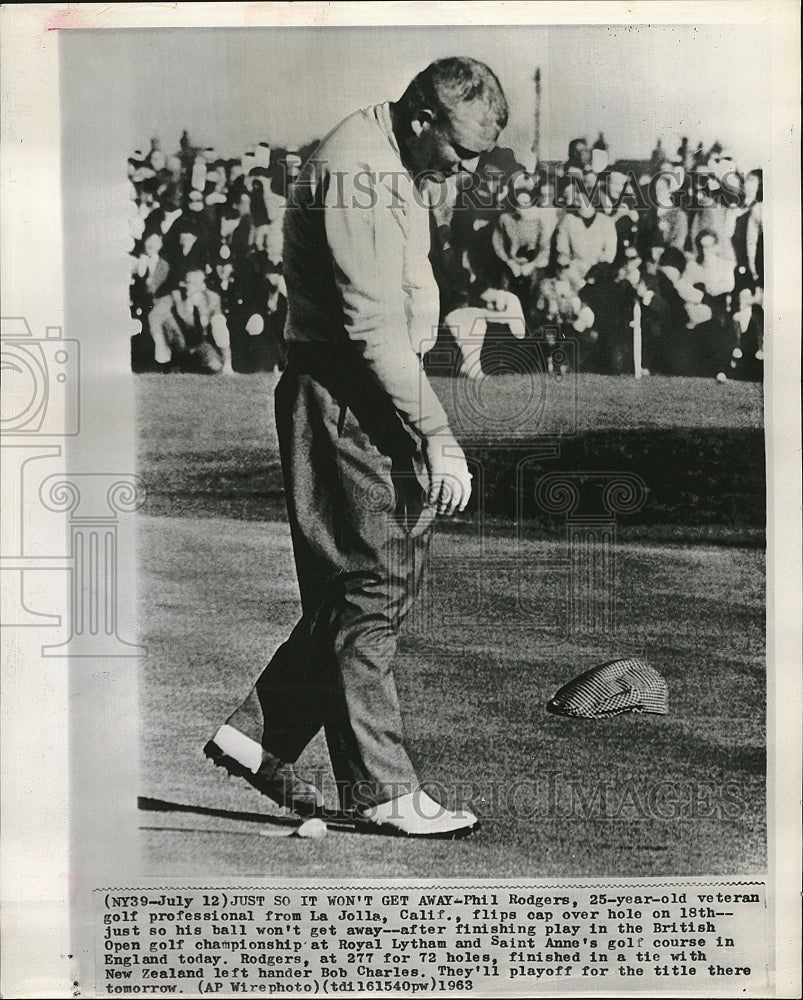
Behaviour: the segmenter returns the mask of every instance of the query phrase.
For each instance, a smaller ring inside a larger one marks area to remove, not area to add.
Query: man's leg
[[[277,388],[277,419],[290,523],[304,615],[271,660],[242,705],[232,715],[227,723],[254,738],[275,757],[293,763],[321,726],[325,723],[336,777],[345,795],[357,783],[370,801],[392,798],[400,782],[415,786],[415,774],[403,745],[401,716],[392,668],[399,628],[417,592],[420,575],[411,569],[414,552],[426,545],[427,529],[414,541],[394,517],[392,461],[372,444],[352,413],[338,404],[327,390],[309,377],[288,370]]]
[[[323,798],[318,788],[298,776],[293,767],[294,762],[321,726],[317,694],[320,689],[315,676],[309,676],[317,661],[305,638],[306,624],[302,618],[286,642],[280,646],[242,704],[231,714],[206,747],[206,755],[226,766],[229,772],[245,778],[261,792],[280,804],[305,815],[317,813],[323,805]]]
[[[424,505],[411,460],[415,449],[394,411],[370,406],[368,385],[351,408],[311,376],[298,373],[292,363],[277,387],[277,421],[289,514],[304,615],[287,641],[279,648],[242,705],[230,717],[227,724],[257,739],[271,757],[293,762],[323,723],[342,806],[378,806],[413,794],[419,783],[404,746],[402,720],[393,670],[398,633],[418,594],[434,512]],[[438,822],[408,814],[405,825],[391,824],[393,831],[438,836],[471,829],[476,819],[442,811]],[[437,804],[427,800],[428,816]],[[358,419],[353,409],[367,409]]]
[[[184,337],[175,320],[172,313],[172,298],[168,295],[155,300],[153,307],[148,317],[148,321],[155,350],[155,363],[162,365],[170,364],[174,352],[183,353],[186,348]]]
[[[231,352],[229,328],[225,317],[221,312],[211,317],[210,329],[213,340],[220,353],[220,358],[222,362],[219,368],[215,368],[214,371],[221,370],[228,375],[233,373],[231,358]]]
[[[257,742],[273,756],[293,764],[323,724],[325,701],[334,693],[326,684],[326,671],[323,666],[324,649],[316,649],[307,618],[302,616],[287,640],[279,647],[243,702],[227,720],[228,724]]]

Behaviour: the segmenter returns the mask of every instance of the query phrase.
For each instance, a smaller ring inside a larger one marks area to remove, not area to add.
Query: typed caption
[[[765,995],[770,974],[766,944],[766,886],[760,882],[668,886],[560,887],[538,890],[510,886],[343,890],[339,888],[96,889],[96,995],[185,994],[272,994],[307,995],[347,993],[426,996],[490,991],[503,995],[532,995],[534,990],[574,986],[619,992],[629,989],[685,989],[705,995],[737,992],[748,996]]]

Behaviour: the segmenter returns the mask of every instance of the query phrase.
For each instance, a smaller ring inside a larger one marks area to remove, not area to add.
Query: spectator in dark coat
[[[764,311],[755,299],[755,288],[748,285],[740,289],[738,299],[738,306],[731,319],[732,333],[732,341],[735,345],[730,368],[735,377],[752,381],[762,381],[764,364]]]
[[[736,282],[737,290],[745,287],[756,286],[763,287],[764,282],[763,243],[763,174],[761,170],[753,170],[745,176],[743,187],[743,205],[738,211],[733,236],[733,246],[736,259]]]

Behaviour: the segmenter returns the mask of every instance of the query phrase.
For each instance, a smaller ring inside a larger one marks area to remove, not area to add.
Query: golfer
[[[284,264],[288,296],[288,365],[276,389],[277,430],[303,615],[287,640],[280,646],[246,698],[206,746],[206,754],[274,800],[305,816],[323,812],[321,791],[299,778],[292,765],[322,726],[325,732],[341,806],[369,829],[404,836],[453,838],[472,832],[478,821],[468,809],[450,810],[423,793],[406,749],[393,665],[399,630],[420,590],[423,567],[435,517],[465,509],[472,483],[462,449],[453,437],[444,410],[423,374],[419,353],[438,323],[438,294],[429,262],[429,217],[425,189],[452,172],[475,169],[480,155],[493,147],[507,120],[507,104],[498,80],[486,65],[466,57],[435,61],[414,79],[398,102],[375,105],[351,115],[326,137],[300,175],[286,212]]]

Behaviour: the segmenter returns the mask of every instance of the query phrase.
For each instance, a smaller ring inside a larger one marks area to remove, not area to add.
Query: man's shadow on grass
[[[262,813],[222,809],[198,805],[183,804],[161,799],[139,796],[137,802],[139,811],[163,813],[181,813],[228,819],[234,821],[249,822],[281,827],[297,827],[300,819],[290,816],[279,816]]]
[[[186,804],[148,797],[140,796],[136,799],[139,811],[172,814],[178,813],[225,819],[237,822],[247,822],[259,824],[266,828],[259,834],[265,836],[288,836],[297,831],[304,821],[301,817],[292,815],[273,815],[262,813],[222,809],[207,806]],[[157,831],[190,832],[217,834],[225,832],[249,836],[253,836],[255,832],[246,830],[199,829],[159,825],[148,826],[140,825],[139,830]],[[327,826],[330,830],[345,832],[354,832],[353,817],[336,811],[324,815]]]

